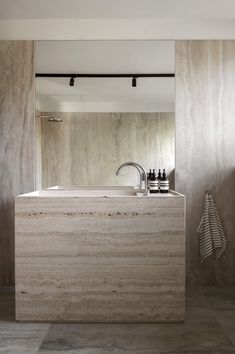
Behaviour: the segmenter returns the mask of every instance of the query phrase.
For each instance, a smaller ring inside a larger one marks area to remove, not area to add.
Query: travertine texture
[[[235,284],[235,153],[235,101],[234,97],[235,87],[235,41],[177,41],[176,46],[176,190],[186,195],[187,203],[187,274],[188,284]],[[196,232],[201,218],[205,192],[208,189],[212,190],[218,209],[223,221],[224,227],[228,240],[228,249],[218,262],[206,261],[201,265],[199,254],[199,240]]]
[[[14,197],[18,194],[34,190],[34,53],[33,42],[29,41],[0,41],[0,286],[12,286],[14,283]]]
[[[15,238],[16,256],[16,320],[45,321],[139,321],[180,321],[184,319],[185,283],[185,242],[184,229],[185,201],[183,196],[175,195],[152,197],[113,196],[107,197],[47,197],[34,196],[16,197],[16,234]]]
[[[36,111],[35,124],[35,171],[35,184],[36,190],[38,190],[42,189],[42,169],[41,171],[42,165],[41,146],[41,125],[40,112]]]
[[[174,113],[48,113],[64,121],[60,123],[47,122],[47,118],[42,118],[42,169],[43,187],[48,187],[56,185],[137,185],[139,181],[138,172],[132,167],[126,168],[117,178],[115,174],[118,167],[124,162],[133,161],[140,163],[147,169],[152,168],[165,168],[170,177],[170,188],[174,190],[175,146],[175,128]]]

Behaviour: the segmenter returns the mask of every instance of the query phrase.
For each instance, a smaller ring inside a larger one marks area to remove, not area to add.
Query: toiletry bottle
[[[161,173],[161,169],[159,169],[157,179],[160,180],[161,180],[161,176],[162,178]]]
[[[160,192],[163,193],[168,193],[169,191],[169,181],[166,175],[165,169],[163,169],[163,172],[162,177],[160,181]]]
[[[148,190],[150,187],[149,186],[149,182],[152,177],[152,172],[150,168],[148,175],[147,181],[148,185]]]
[[[149,187],[150,193],[158,193],[158,181],[155,173],[155,169],[153,169],[153,172],[150,180],[149,181]]]
[[[158,192],[160,192],[160,182],[162,177],[161,173],[161,169],[159,169],[157,178],[158,180]]]

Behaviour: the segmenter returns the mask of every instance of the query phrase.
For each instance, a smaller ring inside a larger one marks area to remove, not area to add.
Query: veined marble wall
[[[55,185],[135,185],[139,184],[138,172],[133,167],[129,167],[122,171],[121,176],[116,176],[116,170],[123,162],[134,161],[139,163],[147,169],[152,168],[165,168],[170,176],[171,187],[174,188],[175,146],[175,126],[174,113],[49,113],[55,117],[63,119],[61,123],[48,122],[46,118],[42,118],[42,172],[43,186],[47,187]]]
[[[176,190],[186,195],[187,203],[187,276],[188,284],[235,284],[235,152],[235,41],[176,41]],[[224,225],[229,244],[226,252],[218,262],[206,261],[201,265],[199,254],[199,242],[197,230],[202,214],[204,196],[207,189],[211,189]]]
[[[34,86],[34,45],[32,41],[0,41],[0,286],[12,286],[14,283],[14,197],[19,194],[34,190]]]

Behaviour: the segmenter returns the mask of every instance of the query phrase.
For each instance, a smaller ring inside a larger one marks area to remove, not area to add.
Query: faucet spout
[[[145,185],[144,194],[144,196],[147,196],[148,194],[147,174],[145,169],[139,164],[134,162],[127,162],[123,164],[117,169],[116,175],[119,175],[120,171],[125,167],[130,166],[135,167],[138,171],[140,175],[140,189],[142,189],[142,180],[144,176]]]

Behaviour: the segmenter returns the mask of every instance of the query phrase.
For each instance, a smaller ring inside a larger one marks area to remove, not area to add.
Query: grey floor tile
[[[49,324],[39,324],[27,323],[29,324],[21,323],[8,323],[0,322],[0,353],[9,354],[35,354],[37,353],[43,339],[44,338],[49,327]]]
[[[54,353],[58,352],[81,353],[154,353],[183,353],[187,354],[194,353],[234,353],[235,349],[229,338],[225,334],[219,323],[215,319],[212,313],[208,312],[204,314],[195,310],[190,312],[185,323],[181,324],[53,324],[47,334],[40,348],[39,353]],[[204,316],[203,320],[200,319]]]
[[[227,308],[229,309],[219,309],[215,310],[216,317],[223,328],[225,332],[232,342],[235,347],[235,308],[231,309]]]
[[[10,294],[0,294],[0,353],[9,354],[34,354],[38,353],[51,354],[59,353],[80,354],[203,354],[235,354],[235,300],[235,292],[221,289],[210,289],[200,291],[188,291],[186,305],[186,322],[179,324],[103,324],[88,323],[82,324],[35,324],[15,323],[14,318],[14,297]]]
[[[49,327],[49,324],[31,324],[19,323],[15,322],[15,304],[14,293],[12,292],[1,291],[0,294],[0,353],[9,354],[32,354],[37,353],[43,339],[44,338]]]
[[[179,324],[53,324],[47,334],[40,348],[39,353],[49,354],[50,353],[61,353],[98,354],[102,353],[149,354],[162,354],[166,353],[171,354],[217,354],[235,353],[235,348],[230,339],[226,334],[220,324],[213,309],[209,307],[205,298],[200,294],[188,294],[187,301],[186,322]]]

